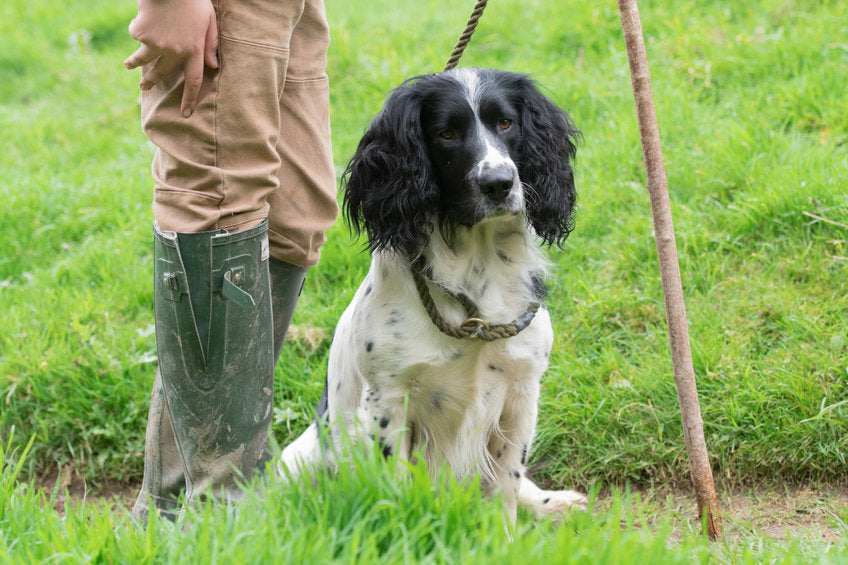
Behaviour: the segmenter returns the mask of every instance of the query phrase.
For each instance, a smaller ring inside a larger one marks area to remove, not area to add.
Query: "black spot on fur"
[[[498,459],[502,457],[502,451],[498,451],[496,454],[496,458],[498,458]]]
[[[492,371],[498,373],[503,373],[504,369],[493,364],[489,364],[488,368]]]
[[[372,341],[368,341],[365,343],[365,347],[367,352],[371,352],[373,350],[374,346],[374,342]]]
[[[387,326],[393,326],[398,324],[402,321],[403,317],[399,310],[393,309],[390,313],[386,323]]]
[[[390,422],[389,418],[387,417],[382,417],[379,424],[381,428],[385,429],[386,428],[387,428]]]
[[[542,503],[547,505],[550,500],[550,498],[547,498],[543,499]]]
[[[366,296],[370,294],[372,291],[373,290],[371,285],[370,285],[366,288],[365,293]]]
[[[441,411],[442,405],[443,395],[441,391],[434,391],[430,397],[430,403],[436,411]]]
[[[515,470],[511,471],[511,476],[515,479],[520,479],[521,475],[519,471]]]
[[[528,281],[528,285],[533,296],[540,302],[544,299],[547,294],[547,288],[541,273],[537,272],[531,274],[530,280]]]
[[[526,462],[527,453],[528,449],[527,445],[524,445],[522,449],[521,462],[523,466]]]
[[[386,442],[386,438],[382,436],[375,436],[375,439],[380,447],[382,453],[384,457],[388,457],[392,455],[392,447]]]

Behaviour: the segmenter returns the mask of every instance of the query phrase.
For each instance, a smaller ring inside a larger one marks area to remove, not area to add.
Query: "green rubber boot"
[[[269,264],[274,330],[274,354],[275,364],[279,359],[284,341],[303,287],[308,269],[279,260],[271,258]]]
[[[150,502],[163,516],[175,521],[179,512],[179,497],[185,490],[186,485],[182,462],[176,444],[165,399],[165,393],[160,372],[157,370],[150,402],[146,432],[144,458],[144,473],[142,486],[132,511],[132,516],[145,523],[148,519]]]
[[[179,498],[186,489],[186,481],[183,466],[172,427],[161,376],[158,370],[152,393],[147,428],[144,458],[144,477],[142,487],[133,509],[133,515],[143,522],[147,521],[150,501],[164,517],[175,520],[179,512]],[[271,258],[268,263],[271,286],[271,295],[273,315],[273,348],[275,365],[278,358],[303,285],[307,269]],[[157,286],[160,278],[157,270]]]
[[[268,434],[273,412],[274,333],[268,264],[267,223],[233,235],[224,231],[182,234],[155,229],[155,315],[161,396],[154,385],[147,436],[144,485],[134,512],[141,520],[146,518],[147,497],[166,514],[175,512],[174,498],[181,488],[179,473],[174,471],[168,424],[181,465],[187,502],[208,494],[233,500],[242,497],[238,482],[249,478],[268,461]]]

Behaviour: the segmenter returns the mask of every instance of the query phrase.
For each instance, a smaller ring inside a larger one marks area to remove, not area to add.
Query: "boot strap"
[[[251,295],[237,285],[245,279],[244,267],[237,266],[227,270],[224,274],[221,291],[224,297],[243,307],[247,308],[255,306],[255,301]]]

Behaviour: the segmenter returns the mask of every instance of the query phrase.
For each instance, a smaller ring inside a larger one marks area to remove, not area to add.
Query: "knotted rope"
[[[516,335],[528,326],[532,321],[540,307],[540,303],[532,303],[524,313],[512,322],[500,324],[489,324],[480,317],[479,308],[464,294],[455,294],[444,288],[442,290],[462,305],[469,317],[459,326],[454,326],[448,323],[437,309],[423,273],[426,269],[423,259],[419,257],[412,266],[411,271],[418,292],[426,311],[434,325],[444,334],[459,339],[480,339],[487,342],[511,337]]]
[[[465,28],[451,54],[443,70],[449,70],[456,67],[460,59],[474,32],[486,6],[488,0],[478,0],[470,16]]]

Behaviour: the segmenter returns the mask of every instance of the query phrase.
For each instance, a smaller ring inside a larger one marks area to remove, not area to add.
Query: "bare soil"
[[[719,510],[722,518],[723,536],[728,539],[752,535],[772,539],[813,539],[834,543],[844,534],[848,517],[848,488],[821,486],[814,488],[794,485],[771,488],[739,488],[719,493]],[[671,513],[677,531],[700,530],[694,493],[667,489],[651,489],[640,492],[645,507],[660,513]]]
[[[84,475],[80,473],[71,465],[64,465],[61,469],[57,467],[47,472],[35,482],[49,497],[55,491],[56,495],[53,501],[53,509],[60,514],[64,514],[66,504],[78,503],[84,500],[90,503],[112,503],[118,511],[129,510],[134,503],[140,487],[140,483],[132,483],[117,481],[106,481],[93,485],[88,483]]]

